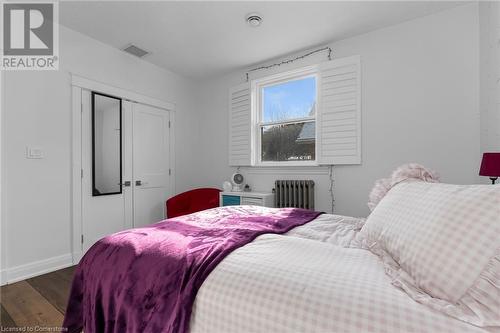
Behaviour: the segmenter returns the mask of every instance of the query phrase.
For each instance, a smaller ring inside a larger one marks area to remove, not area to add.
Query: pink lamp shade
[[[479,175],[483,176],[494,177],[500,177],[500,152],[489,152],[483,154],[482,162],[480,168]]]

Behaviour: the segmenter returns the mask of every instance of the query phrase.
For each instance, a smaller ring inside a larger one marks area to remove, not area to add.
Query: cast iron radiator
[[[314,180],[276,180],[274,189],[275,195],[275,207],[279,208],[288,207],[303,208],[314,210]]]

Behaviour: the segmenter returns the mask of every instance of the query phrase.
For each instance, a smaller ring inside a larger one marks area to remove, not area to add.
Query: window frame
[[[296,167],[319,166],[318,159],[319,146],[318,141],[318,115],[320,111],[318,106],[320,78],[318,66],[314,65],[265,77],[258,79],[252,80],[251,85],[253,99],[251,104],[252,114],[252,153],[255,163],[253,165],[263,167],[280,167],[291,166]],[[261,92],[263,88],[270,86],[281,84],[292,81],[308,78],[309,77],[314,77],[316,82],[316,111],[314,116],[298,118],[282,121],[262,122],[263,108],[263,97]],[[262,143],[261,128],[264,126],[293,124],[303,122],[315,122],[315,160],[291,161],[274,161],[270,162],[262,161]]]

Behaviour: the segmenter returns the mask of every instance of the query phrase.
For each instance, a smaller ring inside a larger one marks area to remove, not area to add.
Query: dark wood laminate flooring
[[[4,286],[0,287],[0,303],[1,307],[0,320],[1,332],[12,332],[23,331],[25,327],[27,332],[32,327],[33,331],[44,332],[58,332],[62,324],[64,313],[68,298],[75,266],[67,268]]]

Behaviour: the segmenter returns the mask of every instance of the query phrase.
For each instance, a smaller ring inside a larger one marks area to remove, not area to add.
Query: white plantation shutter
[[[252,163],[252,155],[251,148],[252,144],[251,131],[252,126],[251,103],[251,91],[249,82],[241,85],[231,88],[229,94],[229,166],[250,166]]]
[[[318,104],[317,134],[318,156],[318,163],[331,165],[348,164],[361,164],[361,68],[359,55],[325,62],[319,65]]]

